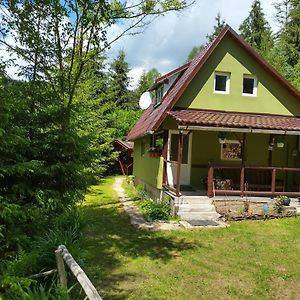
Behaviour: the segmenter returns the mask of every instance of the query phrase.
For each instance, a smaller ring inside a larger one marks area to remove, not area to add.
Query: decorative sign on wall
[[[241,160],[242,158],[242,146],[240,142],[236,140],[226,140],[226,142],[222,144],[221,145],[221,159],[224,160]]]

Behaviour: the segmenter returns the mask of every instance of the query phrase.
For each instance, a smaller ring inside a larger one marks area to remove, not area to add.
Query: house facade
[[[163,191],[167,190],[178,197],[188,189],[210,197],[217,195],[258,196],[273,197],[277,195],[300,196],[300,154],[299,150],[300,120],[300,93],[283,78],[252,48],[227,25],[214,41],[205,48],[195,59],[158,79],[153,87],[153,101],[132,129],[127,138],[134,142],[134,163],[133,172],[137,182],[145,184],[150,191],[157,196]]]

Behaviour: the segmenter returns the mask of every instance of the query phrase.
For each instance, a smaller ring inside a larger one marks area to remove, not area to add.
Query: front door
[[[167,174],[167,178],[169,186],[173,186],[176,184],[177,170],[178,149],[179,135],[178,131],[169,131],[168,148],[168,153]],[[190,176],[191,154],[191,149],[192,133],[187,133],[183,133],[182,156],[181,168],[180,175],[180,185],[190,185]]]

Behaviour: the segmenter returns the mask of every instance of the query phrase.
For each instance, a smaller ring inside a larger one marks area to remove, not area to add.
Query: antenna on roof
[[[141,109],[147,109],[151,104],[152,100],[151,95],[149,91],[145,91],[147,92],[144,92],[141,96],[139,100],[139,105]]]

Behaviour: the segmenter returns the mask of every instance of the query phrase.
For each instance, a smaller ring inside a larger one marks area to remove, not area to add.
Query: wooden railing
[[[80,266],[77,263],[64,245],[60,245],[55,252],[56,259],[57,265],[57,269],[59,276],[60,283],[63,288],[67,288],[67,280],[64,263],[68,266],[73,274],[74,275],[84,291],[88,299],[93,300],[102,300],[96,289]]]
[[[235,195],[243,197],[244,196],[268,196],[273,197],[279,195],[283,195],[296,197],[300,196],[300,182],[297,182],[297,191],[286,191],[286,184],[287,172],[296,172],[300,173],[300,168],[278,167],[249,166],[236,166],[218,165],[210,164],[208,167],[207,193],[208,197],[213,197],[216,195]],[[217,182],[215,176],[216,170],[224,171],[229,170],[234,171],[238,178],[238,183],[236,180],[233,185],[233,178],[230,176],[224,176],[220,179],[224,181],[224,185],[220,187],[216,184]],[[255,183],[247,178],[247,172],[258,176]],[[278,179],[276,178],[279,171],[284,172],[285,174],[285,179]],[[259,181],[259,177],[263,174],[267,175],[268,179]],[[226,180],[230,181],[226,187]]]

